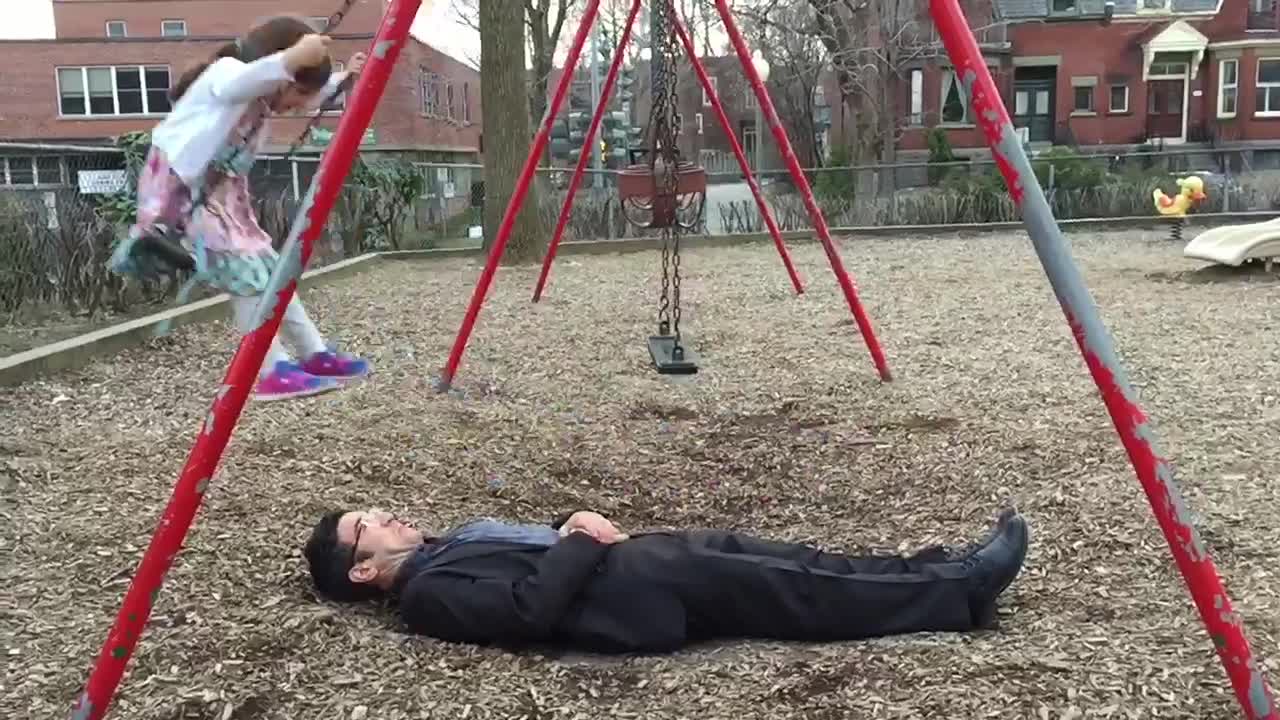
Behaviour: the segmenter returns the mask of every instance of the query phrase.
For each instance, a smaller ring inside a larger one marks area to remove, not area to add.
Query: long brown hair
[[[186,71],[170,91],[170,97],[175,102],[185,94],[198,77],[220,58],[233,58],[248,63],[290,48],[306,35],[318,31],[300,17],[283,15],[271,18],[252,28],[245,36],[218,49],[210,61],[200,63]],[[332,70],[331,61],[327,57],[319,64],[299,70],[295,75],[294,83],[309,91],[321,90],[329,80]]]

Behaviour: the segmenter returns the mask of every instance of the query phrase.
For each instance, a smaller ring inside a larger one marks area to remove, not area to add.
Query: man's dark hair
[[[339,520],[349,511],[343,510],[334,510],[325,514],[315,526],[304,550],[312,578],[318,592],[328,599],[344,602],[354,602],[374,599],[383,594],[381,590],[369,584],[351,582],[349,572],[352,567],[351,557],[352,545],[339,542],[338,533]]]

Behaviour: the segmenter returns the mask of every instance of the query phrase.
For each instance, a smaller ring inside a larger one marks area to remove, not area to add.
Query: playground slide
[[[1214,228],[1201,233],[1189,242],[1184,249],[1183,256],[1226,265],[1237,266],[1250,259],[1280,258],[1280,218],[1263,222]]]

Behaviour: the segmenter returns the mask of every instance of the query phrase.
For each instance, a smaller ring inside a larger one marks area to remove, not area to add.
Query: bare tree
[[[522,9],[526,30],[524,34],[527,54],[525,61],[531,69],[531,81],[526,91],[530,117],[535,124],[541,121],[547,109],[549,97],[549,83],[554,69],[556,52],[560,46],[563,32],[570,19],[574,19],[582,0],[508,0],[508,10],[515,8]],[[480,0],[452,0],[454,12],[463,23],[478,31],[482,31],[477,8]],[[506,97],[502,107],[510,101]]]
[[[757,22],[778,30],[803,34],[818,39],[826,49],[841,91],[841,101],[855,119],[852,147],[855,162],[893,163],[902,126],[902,102],[906,95],[903,79],[908,67],[926,57],[938,54],[938,45],[932,41],[924,9],[918,0],[807,0],[812,20],[808,25],[789,26],[780,21],[780,8],[793,4],[780,0],[755,0],[741,11]],[[892,174],[884,174],[879,188],[882,193],[893,192]]]
[[[479,0],[478,16],[481,45],[481,105],[498,111],[486,113],[484,120],[484,247],[491,247],[528,153],[531,134],[529,114],[522,112],[502,112],[512,97],[520,97],[528,88],[525,53],[523,8],[507,0]],[[538,189],[536,183],[529,190],[515,224],[504,258],[508,262],[516,263],[537,260],[545,249],[546,235],[542,230],[538,214]]]
[[[792,3],[779,3],[770,9],[767,22],[759,22],[754,15],[747,18],[746,28],[753,37],[753,44],[761,49],[770,66],[769,93],[780,118],[802,161],[813,167],[822,165],[822,157],[816,95],[828,63],[827,48],[816,33],[798,31],[794,28],[815,28],[814,10],[806,4]]]

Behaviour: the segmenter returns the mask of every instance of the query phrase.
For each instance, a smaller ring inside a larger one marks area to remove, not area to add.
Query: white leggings
[[[292,360],[291,356],[282,346],[280,342],[281,335],[293,347],[294,351],[304,358],[327,349],[326,343],[316,327],[307,314],[296,293],[288,305],[277,336],[273,341],[261,368],[260,376],[265,376],[274,369],[277,362]],[[242,334],[246,334],[252,330],[255,309],[262,296],[232,296],[231,300],[236,327]]]

